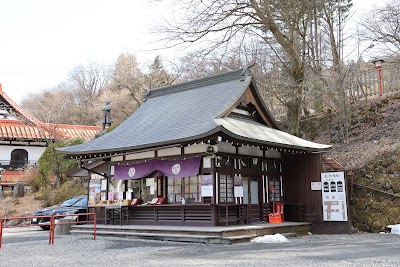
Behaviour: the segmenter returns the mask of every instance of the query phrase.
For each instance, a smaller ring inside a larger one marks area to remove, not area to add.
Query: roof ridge
[[[64,128],[68,128],[66,127],[70,128],[83,129],[83,128],[90,129],[101,129],[101,126],[91,125],[83,125],[67,124],[59,124],[51,123],[49,124],[57,126],[61,128],[63,127]]]
[[[35,125],[40,125],[41,123],[39,120],[30,114],[25,110],[21,107],[8,96],[3,90],[0,83],[0,88],[1,88],[0,92],[0,96],[2,96],[8,103],[11,107],[12,107],[23,116],[27,120]]]
[[[236,78],[240,80],[243,75],[245,68],[234,70],[217,74],[210,76],[205,77],[196,79],[181,83],[166,86],[152,89],[149,90],[147,97],[150,98],[164,95],[184,91],[204,86],[206,85],[210,85],[224,81],[229,81]]]
[[[0,119],[0,123],[21,123],[19,124],[24,123],[22,120],[16,119]]]

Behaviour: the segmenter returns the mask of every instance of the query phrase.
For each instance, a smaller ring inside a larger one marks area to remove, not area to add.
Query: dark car
[[[65,201],[59,205],[45,208],[40,210],[36,210],[36,211],[32,213],[32,216],[44,216],[65,215],[83,213],[87,213],[87,207],[88,203],[87,200],[87,196],[81,195],[83,196],[77,196],[72,198]],[[49,223],[51,218],[31,218],[31,225],[38,225],[44,230],[49,230],[50,226]],[[80,220],[84,220],[84,218],[77,217],[78,216],[73,216],[74,219]],[[80,216],[84,217],[84,215]]]

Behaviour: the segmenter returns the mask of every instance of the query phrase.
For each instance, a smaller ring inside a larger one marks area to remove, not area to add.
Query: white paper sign
[[[103,179],[102,181],[101,179],[101,190],[104,191],[102,190],[107,190],[107,179]]]
[[[153,186],[154,184],[154,178],[146,178],[146,186]]]
[[[320,182],[311,182],[311,190],[317,190],[315,191],[320,190],[322,189],[321,186],[322,183]]]
[[[110,170],[110,174],[113,175],[114,175],[115,171],[114,166],[111,166]]]
[[[91,176],[91,180],[94,180],[103,179],[104,177],[98,174],[92,173]]]
[[[322,193],[322,200],[324,221],[348,221],[347,214],[347,203],[345,183],[344,176],[344,172],[328,172],[326,173],[321,173]]]
[[[213,185],[202,185],[201,188],[201,196],[204,197],[212,197],[213,195]]]
[[[234,197],[243,197],[243,186],[234,186]]]
[[[211,158],[209,157],[203,157],[203,168],[211,168]]]

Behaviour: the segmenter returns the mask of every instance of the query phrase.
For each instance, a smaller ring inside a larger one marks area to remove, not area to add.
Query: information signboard
[[[344,176],[344,172],[327,172],[325,173],[321,173],[322,193],[322,200],[324,221],[348,221],[347,212],[347,202],[345,184]]]

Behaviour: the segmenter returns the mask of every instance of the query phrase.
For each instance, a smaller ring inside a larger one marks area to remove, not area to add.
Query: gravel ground
[[[23,235],[9,236],[5,234],[0,252],[0,266],[16,266],[20,267],[29,266],[105,266],[109,267],[116,266],[230,266],[320,266],[400,266],[400,235],[384,234],[323,235],[319,235],[291,238],[288,243],[265,244],[255,243],[246,243],[230,245],[212,245],[158,241],[130,239],[126,238],[98,236],[96,241],[90,236],[55,236],[55,245],[48,245],[48,232],[41,232],[30,233],[30,238]]]

